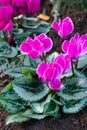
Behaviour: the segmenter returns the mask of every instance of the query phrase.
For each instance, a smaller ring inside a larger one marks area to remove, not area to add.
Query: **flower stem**
[[[42,55],[40,57],[41,61],[45,61],[46,63],[46,59],[43,52]]]
[[[60,46],[59,44],[60,48],[59,53],[62,53],[62,47],[61,49],[62,43],[62,38],[60,36]]]
[[[77,69],[78,64],[78,60],[77,58],[75,68]]]
[[[72,71],[72,75],[75,76],[74,68],[73,63],[72,57],[71,59],[71,65]]]
[[[5,41],[7,41],[7,36],[4,30],[3,32],[2,30]]]

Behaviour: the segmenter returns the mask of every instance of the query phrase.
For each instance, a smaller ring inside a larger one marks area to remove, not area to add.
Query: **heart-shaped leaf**
[[[31,79],[30,77],[30,79],[26,77],[22,77],[20,78],[15,80],[12,84],[14,90],[19,96],[25,100],[33,102],[31,101],[37,101],[41,99],[47,95],[48,91],[47,85],[43,83],[38,79],[34,81],[34,78]]]

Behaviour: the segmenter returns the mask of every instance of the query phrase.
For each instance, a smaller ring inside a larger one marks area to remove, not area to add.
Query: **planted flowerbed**
[[[61,17],[59,13],[59,6],[56,6],[55,2],[53,2],[42,7],[43,11],[47,6],[53,4],[52,16],[49,22],[44,21],[44,17],[49,18],[45,15],[39,19],[34,15],[40,8],[39,0],[36,2],[30,1],[22,2],[17,3],[12,1],[5,2],[1,1],[1,22],[3,22],[0,27],[1,32],[0,33],[0,71],[1,83],[2,87],[0,95],[0,105],[8,112],[8,116],[6,119],[6,125],[16,122],[20,123],[30,121],[30,125],[34,123],[36,124],[34,119],[41,120],[42,129],[46,129],[42,122],[47,122],[51,119],[52,123],[59,120],[60,126],[56,128],[54,124],[52,129],[65,129],[61,125],[61,120],[65,119],[66,115],[69,116],[70,122],[71,120],[72,116],[74,120],[74,117],[76,113],[79,118],[78,112],[87,106],[87,45],[87,36],[86,29],[87,24],[83,25],[81,20],[84,20],[87,15],[84,11],[83,15],[83,19],[78,18],[78,22],[74,24],[76,19],[72,19],[73,14],[69,17],[69,13]],[[11,79],[5,82],[8,85],[4,85],[3,78],[7,74]],[[25,128],[26,123],[22,125],[22,126],[18,125],[20,130]],[[77,28],[81,26],[84,27],[82,32]],[[66,8],[66,3],[59,3],[56,1],[58,5],[64,4]],[[76,5],[68,5],[68,8],[72,7]],[[80,124],[81,118],[79,122],[77,117],[77,124]],[[66,130],[71,127],[66,125]],[[41,129],[37,125],[36,129]],[[78,125],[78,129],[83,126]],[[68,114],[75,114],[71,116],[67,115]],[[32,17],[27,14],[32,14]],[[31,129],[35,129],[34,127],[30,128]],[[32,9],[32,5],[35,7]],[[85,11],[86,9],[85,5],[84,7]],[[74,124],[71,128],[73,129]],[[81,17],[82,14],[79,13]],[[82,114],[85,116],[87,114]],[[48,125],[47,129],[49,129]],[[62,116],[63,114],[64,118]]]

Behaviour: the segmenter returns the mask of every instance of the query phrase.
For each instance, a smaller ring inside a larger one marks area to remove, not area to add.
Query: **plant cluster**
[[[20,29],[18,25],[20,23],[16,20],[16,27],[14,27],[10,30],[13,37],[6,37],[9,31],[4,33],[4,37],[1,37],[0,44],[0,58],[3,62],[4,65],[11,64],[7,66],[6,71],[7,74],[15,78],[0,92],[0,104],[9,114],[6,120],[6,124],[14,122],[22,122],[27,121],[31,119],[42,119],[48,116],[58,117],[61,112],[65,113],[70,114],[76,113],[83,109],[87,104],[87,75],[86,71],[87,67],[87,34],[83,34],[81,37],[79,33],[77,33],[67,41],[67,36],[71,34],[74,29],[74,25],[72,20],[68,16],[64,19],[59,18],[59,22],[54,21],[51,26],[57,32],[60,37],[60,43],[61,45],[60,52],[54,52],[47,56],[47,52],[51,50],[53,46],[53,42],[51,38],[48,37],[46,33],[51,29],[50,25],[46,22],[41,21],[35,18],[28,18],[24,16],[21,25]],[[15,47],[10,46],[5,40],[11,39],[13,44],[13,40],[15,44]],[[18,7],[18,3],[14,2],[16,3]],[[2,63],[0,65],[2,68]],[[24,0],[20,1],[21,2]]]

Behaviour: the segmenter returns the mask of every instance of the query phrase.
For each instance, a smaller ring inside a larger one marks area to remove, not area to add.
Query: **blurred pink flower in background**
[[[59,36],[64,39],[67,38],[68,35],[71,34],[74,28],[74,25],[71,19],[72,18],[67,17],[64,19],[62,21],[60,17],[59,19],[59,23],[55,21],[52,23],[52,28],[57,31]]]
[[[10,5],[10,1],[12,0],[0,0],[0,4],[5,5]]]
[[[19,16],[17,15],[23,14],[23,15],[31,13],[32,14],[37,13],[35,12],[39,11],[40,7],[40,0],[0,0],[0,4],[4,6],[8,5],[12,6],[13,10],[14,8],[14,14],[13,12],[14,16]]]
[[[11,17],[13,13],[13,9],[10,5],[6,5],[8,6],[0,7],[0,30],[9,31],[11,30],[13,26],[13,21],[12,23]]]
[[[20,49],[21,50],[27,54],[29,56],[34,59],[40,56],[42,53],[47,52],[52,48],[53,44],[52,40],[48,37],[47,38],[46,34],[43,34],[43,33],[39,35],[38,36],[34,35],[34,39],[30,38],[31,37],[27,38],[27,40],[21,44]]]
[[[25,1],[27,0],[12,0],[12,6],[15,7],[25,7]]]
[[[28,2],[27,1],[28,7],[28,11],[33,14],[37,12],[38,10],[39,12],[40,6],[40,0],[27,0]]]

